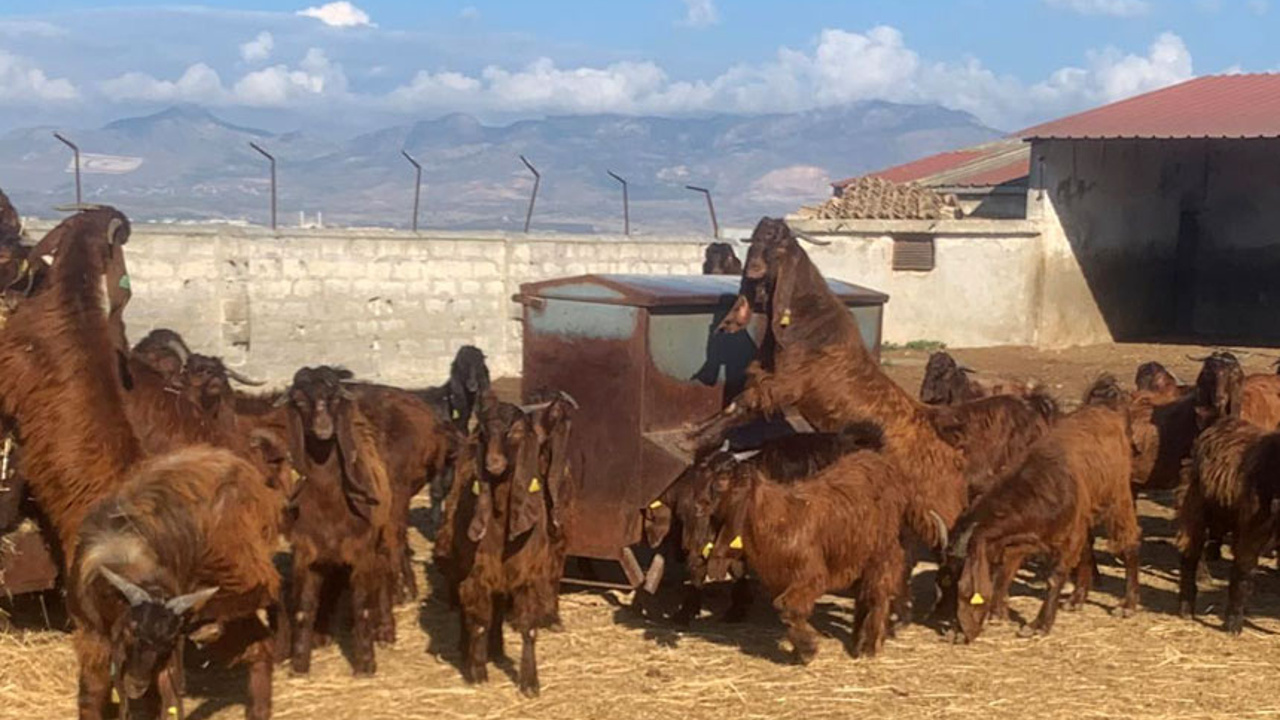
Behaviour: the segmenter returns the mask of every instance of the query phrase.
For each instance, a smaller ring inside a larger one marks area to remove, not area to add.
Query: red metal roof
[[[1026,177],[1029,173],[1030,147],[1019,138],[1008,138],[974,147],[941,153],[871,173],[869,175],[900,183],[912,182],[931,187],[992,186],[1013,182]],[[837,188],[846,186],[856,178],[850,178],[832,183]]]
[[[1280,137],[1280,74],[1243,74],[1199,77],[1185,82],[1029,128],[1015,134],[1023,139],[1104,139],[1269,138]]]

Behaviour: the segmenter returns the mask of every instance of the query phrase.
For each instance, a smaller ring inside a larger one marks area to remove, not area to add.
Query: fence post
[[[611,170],[607,170],[608,174],[622,185],[624,213],[624,234],[630,236],[629,208],[628,182],[623,178]]]
[[[76,197],[76,202],[78,206],[82,203],[81,164],[80,151],[77,145],[58,132],[53,132],[54,137],[72,149],[74,156],[74,166]]]
[[[713,235],[717,240],[719,237],[719,229],[712,197],[710,191],[706,188],[689,185],[685,185],[687,189],[704,194],[705,196],[713,229]]]
[[[249,144],[252,148],[269,160],[270,166],[270,175],[271,227],[273,231],[277,229],[277,191],[276,168],[276,159],[269,153],[256,143],[250,140]]]
[[[535,178],[535,182],[533,187],[524,225],[524,232],[528,234],[539,188],[541,176],[539,172],[524,155],[518,156],[522,162],[531,172]]]
[[[402,154],[415,169],[415,181],[414,192],[413,213],[411,225],[412,231],[416,233],[418,229],[419,207],[422,167],[406,150],[402,149]]]

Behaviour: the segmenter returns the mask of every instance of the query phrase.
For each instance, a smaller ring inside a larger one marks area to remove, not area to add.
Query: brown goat
[[[957,584],[956,615],[962,636],[970,642],[978,637],[988,614],[1005,618],[1007,592],[1014,575],[1027,555],[1047,554],[1052,567],[1046,598],[1036,621],[1023,630],[1047,634],[1054,624],[1061,589],[1069,573],[1075,569],[1075,588],[1070,605],[1077,608],[1086,598],[1092,581],[1090,529],[1095,522],[1103,523],[1113,547],[1126,567],[1126,594],[1120,610],[1126,615],[1137,609],[1139,529],[1130,485],[1131,451],[1124,396],[1110,376],[1096,382],[1085,406],[1058,421],[1031,449],[1018,470],[976,501],[956,525],[957,536],[940,577]]]
[[[356,675],[372,675],[376,670],[374,640],[394,641],[394,618],[391,613],[391,587],[399,559],[394,521],[392,489],[380,454],[378,431],[357,406],[356,398],[343,383],[351,373],[330,367],[299,369],[282,400],[288,407],[288,439],[291,458],[302,476],[293,494],[289,531],[294,551],[291,614],[294,625],[292,668],[296,673],[308,673],[321,594],[325,583],[349,577],[354,626],[352,667]]]
[[[444,385],[412,392],[429,404],[446,423],[451,423],[459,438],[463,438],[469,433],[469,426],[479,397],[489,390],[491,382],[490,375],[483,352],[474,346],[467,345],[460,347],[451,363],[449,378]],[[426,535],[433,540],[443,521],[443,505],[451,486],[454,469],[451,462],[444,471],[434,476],[430,483],[429,490],[431,505]]]
[[[916,523],[929,524],[928,510],[939,514],[950,527],[967,505],[968,489],[964,473],[965,455],[941,437],[930,418],[930,411],[887,377],[863,344],[856,322],[829,287],[783,221],[765,218],[753,233],[738,300],[719,326],[721,332],[745,329],[755,307],[768,313],[767,329],[748,373],[746,388],[721,414],[706,421],[691,437],[692,444],[701,447],[717,446],[729,429],[761,416],[780,416],[792,405],[817,431],[835,431],[855,420],[873,420],[885,430],[885,455],[900,466],[907,483],[907,499]]]
[[[437,543],[448,543],[447,550],[437,552],[437,558],[450,581],[451,595],[460,608],[463,673],[469,682],[487,682],[487,658],[502,656],[502,626],[506,620],[522,635],[522,653],[518,683],[522,693],[535,696],[540,690],[535,655],[536,629],[553,625],[557,614],[557,588],[563,572],[563,548],[557,548],[556,519],[566,513],[555,502],[567,498],[566,489],[556,485],[571,479],[567,468],[540,478],[542,444],[534,419],[514,405],[499,403],[490,393],[482,396],[476,429],[458,459],[457,478],[446,504],[446,518]]]
[[[719,474],[711,486],[711,521],[721,527],[721,536],[731,535],[730,544],[740,544],[747,562],[779,611],[798,662],[807,663],[817,654],[816,633],[808,622],[818,598],[825,593],[853,588],[855,594],[854,655],[870,656],[881,650],[893,602],[902,590],[906,556],[902,541],[904,528],[942,544],[946,539],[935,537],[935,526],[913,526],[907,495],[910,486],[897,464],[881,453],[857,452],[844,455],[803,482],[783,483],[771,479],[761,467],[748,463],[738,464]]]
[[[256,468],[225,450],[197,446],[144,462],[119,490],[99,502],[83,523],[68,596],[78,610],[82,672],[82,714],[93,714],[86,701],[101,709],[113,684],[121,701],[120,717],[129,717],[132,704],[145,704],[150,718],[160,715],[159,700],[181,719],[182,638],[196,620],[224,624],[219,644],[250,664],[248,718],[270,717],[272,664],[271,633],[253,613],[259,608],[277,615],[280,580],[272,562],[281,511],[281,498],[266,489]],[[116,667],[114,684],[110,664]]]
[[[1237,360],[1229,353],[1216,353],[1206,360],[1196,383],[1196,415],[1204,430],[1195,441],[1179,490],[1178,516],[1179,526],[1178,544],[1182,554],[1178,612],[1185,617],[1194,617],[1197,592],[1196,572],[1207,535],[1221,537],[1230,531],[1232,538],[1233,561],[1224,620],[1225,630],[1238,635],[1243,628],[1245,610],[1252,588],[1252,575],[1259,557],[1274,545],[1277,526],[1272,504],[1280,471],[1280,434],[1242,419],[1244,375]]]
[[[729,243],[723,242],[717,242],[707,245],[704,251],[704,260],[702,268],[702,275],[740,275],[742,271],[742,264]]]
[[[988,397],[1004,395],[1027,396],[1041,391],[1037,383],[1001,378],[976,376],[974,371],[958,363],[953,356],[943,350],[931,354],[928,360],[919,395],[921,401],[930,405],[955,405]]]
[[[429,482],[433,482],[445,472],[462,441],[454,426],[439,416],[432,406],[410,392],[386,386],[363,383],[349,383],[346,389],[353,393],[361,414],[377,429],[380,453],[391,483],[392,497],[391,511],[402,561],[396,570],[399,580],[396,585],[397,600],[416,598],[419,593],[408,544],[409,511],[412,498]]]
[[[180,376],[188,359],[192,354],[184,340],[177,332],[163,328],[153,330],[134,346],[131,351],[131,360],[142,363],[157,372],[163,380],[166,386],[178,388]]]
[[[1045,434],[1058,415],[1057,403],[1045,393],[1038,391],[1025,397],[997,395],[954,405],[941,405],[930,408],[928,417],[940,436],[963,453],[965,463],[964,470],[970,503],[985,492],[1020,465],[1032,444]]]
[[[1138,391],[1152,394],[1152,397],[1163,398],[1166,402],[1175,400],[1185,395],[1191,389],[1180,383],[1176,377],[1159,362],[1151,361],[1139,366],[1135,373],[1135,386]]]
[[[735,580],[731,605],[724,618],[726,622],[738,622],[745,618],[751,599],[745,566],[739,548],[730,547],[732,540],[717,543],[717,530],[711,523],[711,486],[717,476],[728,472],[740,461],[760,467],[774,482],[796,482],[808,477],[833,463],[845,454],[862,450],[880,450],[883,446],[883,433],[874,423],[857,423],[836,433],[810,433],[785,436],[769,440],[756,450],[734,453],[720,449],[698,459],[644,511],[644,536],[650,547],[660,550],[672,536],[688,572],[689,581],[680,608],[672,618],[678,625],[687,625],[701,612],[704,586],[708,578],[716,580],[728,575]],[[654,587],[637,589],[633,605],[643,612],[648,612]]]
[[[122,314],[131,293],[122,250],[130,229],[126,218],[110,207],[78,213],[58,224],[32,251],[37,258],[54,258],[32,295],[17,305],[0,336],[0,411],[16,421],[23,446],[23,469],[36,503],[57,535],[65,576],[73,586],[67,607],[77,626],[75,646],[81,672],[79,703],[82,718],[102,719],[111,691],[109,665],[112,649],[108,639],[98,632],[74,588],[82,525],[99,502],[119,491],[144,456],[123,411],[127,351]],[[250,718],[269,717],[271,658],[269,645],[254,643],[246,659],[252,663],[255,682]],[[219,611],[221,617],[252,616],[265,598],[243,599]],[[220,543],[209,552],[221,558],[233,557],[236,550]],[[184,467],[182,458],[158,458],[155,466]]]

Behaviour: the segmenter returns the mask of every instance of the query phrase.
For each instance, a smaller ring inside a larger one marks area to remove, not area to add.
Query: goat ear
[[[455,483],[459,496],[463,493],[469,493],[474,497],[470,500],[473,510],[467,530],[467,536],[473,542],[479,542],[486,534],[493,516],[492,496],[489,484],[481,480],[481,468],[483,468],[483,445],[475,442],[473,463],[460,463],[461,471],[455,479]],[[464,505],[459,498],[454,504],[460,506]]]
[[[288,452],[294,464],[305,472],[306,463],[308,462],[305,443],[305,429],[303,425],[301,414],[297,408],[291,405],[284,410],[285,418]]]
[[[981,541],[966,560],[959,583],[960,597],[959,602],[970,602],[974,604],[981,604],[993,595],[993,583],[987,545]],[[982,598],[975,602],[975,598]]]
[[[374,484],[370,462],[375,459],[363,455],[357,437],[355,422],[357,411],[352,400],[336,404],[333,410],[336,435],[344,471],[343,488],[350,508],[359,516],[367,521],[371,519],[371,508],[379,503]]]
[[[793,323],[792,310],[792,299],[802,253],[798,246],[785,249],[786,254],[777,271],[773,291],[771,295],[770,320],[775,340],[780,341],[787,336],[788,328]]]
[[[462,410],[465,406],[467,396],[465,384],[461,378],[451,375],[447,383],[448,391],[448,399],[450,407],[450,422],[459,421]]]
[[[510,480],[507,536],[508,540],[518,538],[533,529],[544,515],[548,502],[545,497],[549,491],[547,479],[539,476],[539,448],[535,433],[529,433],[521,443]]]
[[[547,481],[547,488],[552,528],[557,535],[562,535],[565,530],[566,515],[574,490],[575,477],[570,464],[570,442],[572,434],[572,420],[566,415],[560,415],[550,433],[550,460]],[[564,407],[565,414],[570,411]],[[552,405],[557,408],[558,403]]]

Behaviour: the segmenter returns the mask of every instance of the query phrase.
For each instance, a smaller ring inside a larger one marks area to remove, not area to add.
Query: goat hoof
[[[352,673],[353,677],[362,678],[366,678],[374,676],[376,673],[376,662],[372,661],[367,663],[363,663],[353,666]]]
[[[1226,618],[1224,625],[1224,630],[1228,633],[1232,635],[1238,636],[1242,634],[1244,621],[1243,616],[1239,616],[1231,615]]]
[[[1180,602],[1179,606],[1178,615],[1180,618],[1187,619],[1193,619],[1195,615],[1194,603],[1185,600]]]
[[[331,635],[316,632],[313,636],[313,647],[318,648],[322,648],[327,647],[332,644],[333,640]]]
[[[1033,623],[1021,626],[1017,633],[1017,637],[1026,639],[1045,635],[1048,633],[1040,628],[1038,624]]]
[[[562,621],[557,618],[548,626],[547,631],[554,633],[561,633],[565,632],[565,627]]]
[[[294,660],[291,663],[290,670],[292,675],[302,677],[309,676],[310,672],[310,668],[309,663],[305,663]]]
[[[1122,619],[1127,619],[1134,616],[1136,613],[1136,609],[1134,608],[1122,605],[1115,608],[1110,613],[1115,617]]]
[[[537,681],[530,683],[521,683],[519,690],[522,695],[527,698],[537,698],[540,694],[540,685]]]
[[[487,667],[480,667],[473,667],[464,672],[464,678],[468,684],[483,684],[488,682]]]

